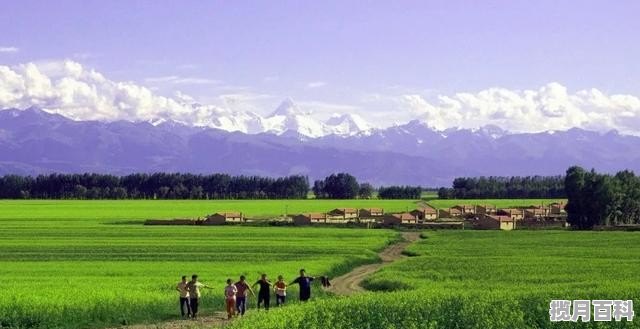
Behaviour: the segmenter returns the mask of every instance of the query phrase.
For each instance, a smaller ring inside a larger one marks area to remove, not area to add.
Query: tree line
[[[176,199],[305,199],[309,191],[308,177],[295,175],[281,178],[275,178],[255,176],[232,176],[224,174],[199,175],[180,173],[161,173],[147,174],[139,173],[123,176],[119,176],[104,174],[58,174],[40,175],[36,177],[29,176],[7,175],[0,177],[0,198],[23,199]]]
[[[462,177],[454,179],[452,188],[440,188],[438,191],[438,197],[442,199],[463,199],[486,198],[562,198],[566,197],[564,182],[564,177],[560,176],[531,176],[521,177],[517,176],[509,177]]]
[[[635,175],[632,171],[621,171],[614,175],[602,174],[598,173],[593,170],[587,171],[580,167],[575,166],[567,169],[565,180],[565,188],[568,200],[565,209],[568,215],[567,220],[572,227],[579,229],[590,229],[598,225],[640,224],[640,177]]]
[[[420,199],[422,194],[422,188],[418,186],[393,186],[383,187],[385,186],[378,188],[378,197],[381,199]]]
[[[359,183],[356,177],[347,173],[339,173],[330,175],[322,180],[315,180],[312,190],[316,198],[321,199],[352,199],[356,198],[367,199],[374,197],[375,189],[370,183]],[[401,186],[394,186],[384,187],[379,187],[377,197],[381,199],[420,199],[422,190],[421,187]]]

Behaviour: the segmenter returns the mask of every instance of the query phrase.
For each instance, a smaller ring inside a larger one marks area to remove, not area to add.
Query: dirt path
[[[196,320],[186,319],[172,320],[154,324],[142,324],[123,326],[112,328],[113,329],[185,329],[215,328],[222,328],[229,323],[226,312],[217,312],[211,316],[201,316]]]
[[[378,254],[383,263],[369,264],[357,267],[350,272],[331,280],[332,286],[327,290],[338,295],[350,295],[366,290],[359,285],[368,276],[372,274],[383,266],[394,261],[405,257],[402,253],[407,246],[420,238],[420,232],[403,232],[402,236],[404,240],[389,246]],[[174,320],[153,324],[142,324],[116,327],[111,329],[187,329],[210,328],[222,328],[229,323],[224,312],[217,312],[212,316],[202,316],[197,320]]]
[[[338,295],[351,295],[366,290],[360,285],[365,278],[378,270],[385,265],[401,258],[405,257],[402,253],[407,246],[420,238],[420,233],[416,232],[405,232],[402,234],[404,241],[391,245],[382,251],[379,255],[383,263],[369,264],[358,267],[347,273],[339,277],[332,279],[332,286],[328,291],[332,292]]]

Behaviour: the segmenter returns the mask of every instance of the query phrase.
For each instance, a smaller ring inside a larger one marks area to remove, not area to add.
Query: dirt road
[[[370,264],[365,265],[355,268],[350,272],[343,275],[332,280],[332,287],[328,290],[338,295],[350,295],[366,290],[360,286],[360,285],[365,278],[372,274],[385,265],[405,256],[402,253],[407,246],[420,238],[420,233],[416,232],[405,232],[402,234],[404,241],[391,245],[379,253],[382,263]]]
[[[338,295],[351,295],[359,292],[366,291],[360,285],[365,278],[372,274],[383,266],[394,261],[405,257],[402,253],[407,246],[420,238],[420,233],[416,232],[402,232],[403,240],[397,243],[391,245],[379,253],[382,263],[370,264],[357,267],[350,272],[331,280],[332,285],[328,291]],[[175,320],[163,322],[155,324],[143,324],[117,327],[112,329],[180,329],[203,328],[221,328],[229,323],[224,312],[217,312],[212,316],[205,316],[201,317],[197,320]]]

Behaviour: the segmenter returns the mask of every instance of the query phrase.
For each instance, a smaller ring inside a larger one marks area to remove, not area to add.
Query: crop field
[[[315,275],[343,273],[360,264],[377,260],[376,252],[399,237],[394,231],[332,228],[218,227],[146,227],[139,224],[140,220],[151,218],[195,217],[222,210],[240,210],[251,216],[269,218],[287,212],[325,211],[339,206],[350,207],[382,206],[389,211],[402,211],[416,206],[416,200],[394,200],[142,201],[72,201],[31,200],[27,201],[0,201],[0,327],[29,328],[99,328],[124,323],[153,322],[176,317],[177,308],[173,288],[180,275],[199,274],[202,281],[213,286],[215,290],[204,292],[203,312],[222,309],[221,291],[225,278],[247,274],[252,281],[261,272],[292,278],[302,266]],[[389,265],[366,281],[367,288],[381,292],[348,298],[328,298],[315,301],[313,306],[291,305],[285,312],[275,311],[259,319],[253,316],[234,324],[238,328],[280,328],[283,323],[306,328],[346,328],[549,327],[547,309],[550,298],[639,298],[637,275],[640,271],[640,234],[618,232],[519,231],[509,232],[462,231],[426,232],[426,238],[407,251],[416,256]],[[496,203],[500,206],[537,204],[552,200],[477,200],[431,200],[442,203]]]
[[[285,310],[277,310],[266,316],[251,316],[232,325],[232,329],[265,328],[345,328],[542,328],[640,328],[640,321],[628,322],[550,323],[548,312],[550,299],[634,299],[636,316],[640,311],[640,286],[637,281],[640,270],[640,234],[630,232],[513,231],[466,231],[425,232],[426,238],[408,248],[408,252],[413,256],[386,266],[367,280],[364,286],[378,292],[347,298],[319,301],[313,305],[297,305]]]
[[[309,200],[116,200],[0,200],[0,218],[31,220],[51,220],[109,221],[128,220],[159,219],[181,217],[201,217],[215,212],[230,211],[237,211],[242,212],[248,217],[266,218],[280,216],[286,213],[293,214],[308,212],[324,212],[340,207],[366,208],[371,207],[381,207],[390,212],[398,212],[410,210],[416,207],[418,200],[325,200],[307,199]]]
[[[225,211],[241,211],[248,217],[265,218],[308,212],[325,212],[334,208],[345,207],[361,208],[376,207],[384,208],[386,212],[399,212],[411,210],[425,201],[419,200],[323,200],[309,199],[307,200],[117,200],[0,200],[0,220],[7,219],[29,221],[39,221],[41,225],[48,225],[42,221],[56,220],[90,222],[140,221],[146,219],[164,219],[180,217],[202,217],[207,214]],[[558,201],[554,199],[481,199],[473,200],[451,199],[446,200],[434,199],[427,199],[427,203],[437,208],[446,208],[459,204],[487,204],[503,207],[524,206],[546,204]]]
[[[535,205],[547,205],[554,202],[561,201],[567,201],[562,199],[431,199],[426,202],[433,207],[442,209],[461,204],[474,205],[492,205],[500,208],[504,208]]]
[[[217,227],[145,227],[128,221],[150,217],[188,216],[211,210],[205,202],[185,205],[181,202],[77,201],[2,201],[0,207],[0,328],[96,328],[120,324],[162,320],[176,317],[176,293],[173,289],[180,276],[198,273],[202,282],[214,287],[204,292],[202,313],[209,313],[223,308],[222,291],[226,278],[246,274],[250,280],[255,280],[262,271],[273,277],[281,274],[291,280],[302,266],[314,275],[342,273],[359,263],[376,261],[377,251],[398,237],[397,233],[384,230],[355,230],[331,228]],[[257,206],[253,211],[261,211]]]

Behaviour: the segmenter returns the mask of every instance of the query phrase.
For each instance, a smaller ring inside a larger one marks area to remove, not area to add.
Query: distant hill
[[[34,108],[24,110],[10,109],[0,111],[0,173],[35,174],[51,172],[95,172],[120,174],[161,171],[203,173],[220,172],[235,174],[278,176],[303,173],[313,179],[342,171],[352,173],[361,180],[379,184],[418,184],[432,186],[449,186],[453,177],[487,175],[560,175],[570,166],[575,164],[607,172],[628,168],[636,171],[640,169],[640,138],[611,132],[604,134],[579,129],[531,134],[511,134],[496,127],[486,127],[476,130],[458,130],[436,131],[417,121],[385,129],[371,130],[350,117],[332,119],[333,126],[366,129],[366,133],[331,135],[313,138],[291,132],[279,134],[268,133],[248,134],[208,128],[190,127],[173,122],[152,123],[76,121]],[[297,115],[291,104],[286,104],[279,113]],[[300,126],[302,122],[282,120],[283,125]]]

